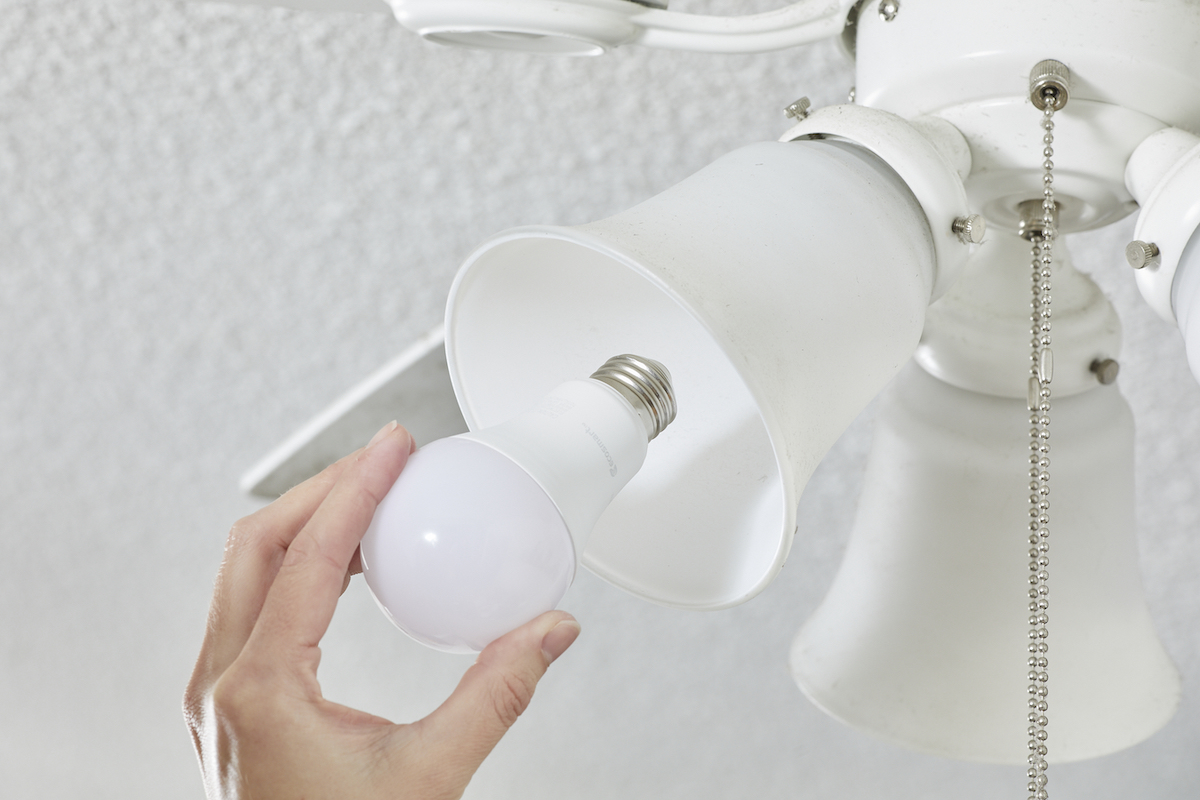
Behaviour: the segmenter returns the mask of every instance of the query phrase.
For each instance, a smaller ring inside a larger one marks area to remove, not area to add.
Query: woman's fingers
[[[463,786],[530,703],[536,686],[548,668],[578,637],[581,626],[569,613],[553,610],[491,643],[466,673],[453,694],[435,711],[416,725],[421,745],[421,757],[424,762],[434,764],[461,778]]]
[[[197,667],[198,676],[214,678],[222,673],[238,656],[250,635],[272,583],[288,548],[336,483],[347,463],[356,454],[351,454],[295,487],[267,506],[234,524],[227,540],[224,558],[217,577],[207,630]]]
[[[263,659],[280,664],[301,664],[314,671],[318,655],[317,647],[331,620],[353,556],[361,539],[372,519],[376,508],[403,469],[412,448],[411,436],[402,428],[393,423],[379,433],[369,446],[346,463],[338,480],[289,546],[261,610],[246,649],[255,660]]]

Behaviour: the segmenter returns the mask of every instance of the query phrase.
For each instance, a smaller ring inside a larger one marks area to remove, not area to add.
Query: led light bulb
[[[626,354],[609,360],[588,379],[562,383],[533,408],[500,425],[432,442],[417,451],[380,505],[361,543],[363,573],[375,600],[396,626],[420,643],[449,652],[477,652],[503,634],[557,606],[573,580],[578,558],[597,519],[644,463],[648,445],[676,416],[670,375],[659,362]]]

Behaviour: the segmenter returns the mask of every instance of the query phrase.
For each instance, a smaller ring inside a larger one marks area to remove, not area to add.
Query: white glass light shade
[[[1172,303],[1178,325],[1184,339],[1190,370],[1195,378],[1200,382],[1200,230],[1193,233],[1188,243],[1182,252],[1172,286]]]
[[[973,393],[940,382],[914,364],[899,376],[882,401],[858,512],[843,564],[825,600],[796,636],[791,654],[793,674],[803,691],[820,707],[851,726],[917,750],[955,758],[998,763],[1023,763],[1026,759],[1028,571],[1028,412],[1023,401]],[[1049,600],[1049,759],[1058,763],[1103,755],[1139,743],[1168,722],[1180,699],[1180,680],[1154,631],[1141,586],[1134,530],[1133,423],[1127,404],[1113,385],[1052,402]]]
[[[361,546],[364,577],[373,595],[389,619],[419,642],[449,652],[478,652],[496,638],[558,605],[574,577],[577,556],[598,516],[643,464],[647,451],[647,430],[634,408],[612,388],[595,380],[576,380],[558,386],[530,410],[496,427],[431,442],[416,452],[378,508]]]
[[[654,457],[600,518],[580,561],[598,575],[643,598],[677,607],[714,610],[754,597],[778,572],[791,545],[798,492],[835,439],[908,359],[917,344],[935,275],[929,226],[912,193],[882,160],[854,146],[828,140],[757,144],[729,154],[673,188],[615,217],[578,227],[529,227],[501,233],[471,254],[451,290],[447,318],[447,358],[459,403],[472,430],[493,425],[526,406],[539,394],[612,352],[646,352],[669,365],[682,403],[677,421],[654,443]],[[517,363],[523,380],[510,380]]]

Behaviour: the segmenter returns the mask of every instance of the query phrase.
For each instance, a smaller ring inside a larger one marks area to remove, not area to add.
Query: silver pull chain
[[[1044,61],[1036,65],[1031,75],[1031,99],[1043,112],[1043,199],[1030,202],[1022,233],[1032,242],[1031,362],[1028,395],[1030,418],[1029,600],[1028,687],[1028,800],[1047,800],[1048,738],[1048,594],[1050,535],[1049,473],[1051,388],[1053,373],[1053,355],[1051,349],[1051,270],[1054,242],[1057,232],[1057,207],[1054,199],[1053,176],[1054,113],[1066,104],[1069,73],[1064,65],[1056,61]]]

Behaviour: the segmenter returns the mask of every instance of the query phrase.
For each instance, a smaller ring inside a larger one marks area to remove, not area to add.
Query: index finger
[[[235,524],[229,535],[224,558],[216,579],[205,638],[197,664],[197,672],[209,676],[218,676],[236,659],[250,636],[277,571],[295,537],[323,502],[352,457],[348,456],[336,462],[265,507]]]
[[[392,423],[394,427],[347,464],[337,482],[289,547],[266,599],[246,649],[253,654],[292,661],[300,651],[310,650],[312,657],[332,618],[352,556],[371,521],[377,506],[392,486],[407,461],[412,441],[406,430]]]

